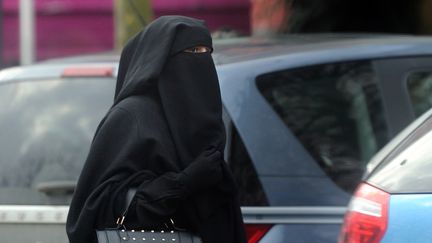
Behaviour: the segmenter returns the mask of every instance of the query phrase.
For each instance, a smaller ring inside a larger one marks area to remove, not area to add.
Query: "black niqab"
[[[211,37],[203,21],[179,16],[165,16],[154,21],[129,41],[123,50],[119,67],[114,104],[99,126],[78,183],[67,220],[67,231],[71,243],[86,242],[95,242],[94,228],[115,227],[115,221],[121,212],[127,188],[138,187],[137,193],[126,222],[129,227],[157,227],[169,218],[174,218],[180,225],[198,233],[206,243],[241,243],[245,241],[241,215],[233,179],[225,163],[219,163],[224,149],[225,136],[222,118],[222,107],[217,76],[210,53],[186,53],[184,49],[196,46],[212,46]],[[206,168],[198,168],[202,163]]]

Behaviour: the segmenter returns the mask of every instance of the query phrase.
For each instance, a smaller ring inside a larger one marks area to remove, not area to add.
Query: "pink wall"
[[[37,9],[36,32],[37,38],[36,42],[37,50],[36,56],[38,60],[54,57],[92,53],[111,50],[114,44],[113,35],[113,0],[35,0]],[[184,15],[204,19],[209,27],[213,31],[223,27],[230,27],[244,34],[250,33],[249,14],[250,0],[152,0],[155,16],[168,15]],[[18,7],[19,0],[2,0],[3,17],[3,62],[9,65],[17,64],[19,55]]]
[[[249,5],[249,0],[204,0],[206,1],[200,0],[183,0],[179,1],[167,0],[152,0],[153,7],[158,10],[177,9],[182,9],[217,8],[228,8],[243,7]]]
[[[152,4],[156,16],[167,15],[183,15],[203,19],[205,20],[209,28],[213,31],[223,27],[229,27],[234,29],[243,34],[250,34],[249,14],[250,4],[251,6],[250,0],[183,0],[179,1],[171,0],[152,0]]]
[[[105,51],[113,49],[113,30],[112,7],[112,0],[35,0],[37,9],[36,30],[36,45],[37,49],[36,56],[37,60],[47,59],[47,58]],[[3,61],[8,65],[14,65],[18,63],[19,53],[18,4],[19,0],[3,0],[3,11],[4,16],[3,21]]]
[[[98,11],[102,10],[107,11],[112,11],[112,0],[35,0],[36,7],[40,13],[50,14],[54,14],[75,11]],[[3,10],[7,12],[13,11],[17,12],[19,0],[3,0],[2,3]]]

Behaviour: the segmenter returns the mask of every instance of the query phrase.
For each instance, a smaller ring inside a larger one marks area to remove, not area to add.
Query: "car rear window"
[[[367,61],[337,63],[313,66],[276,72],[263,75],[257,78],[257,85],[262,94],[287,126],[294,134],[320,166],[338,186],[350,193],[354,190],[361,178],[367,162],[387,141],[387,128],[378,83],[378,78],[371,63]]]
[[[115,81],[111,78],[71,78],[67,79],[39,80],[4,83],[0,85],[0,102],[3,106],[0,110],[0,129],[1,133],[0,142],[0,204],[61,205],[69,204],[74,186],[85,160],[90,144],[93,135],[99,122],[107,111],[112,102]]]
[[[391,193],[428,193],[432,192],[432,153],[429,151],[432,151],[432,117],[430,117],[425,121],[419,127],[410,134],[385,158],[369,176],[367,181]]]

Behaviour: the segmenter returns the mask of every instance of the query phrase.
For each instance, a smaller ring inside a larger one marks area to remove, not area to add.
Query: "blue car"
[[[373,158],[367,168],[366,174],[363,181],[355,192],[349,206],[339,240],[340,243],[358,243],[362,242],[375,243],[403,243],[407,242],[424,243],[432,242],[432,229],[431,225],[432,209],[432,109],[414,122],[396,137]]]

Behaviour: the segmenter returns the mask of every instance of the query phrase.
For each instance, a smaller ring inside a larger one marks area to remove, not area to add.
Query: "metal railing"
[[[343,216],[346,210],[346,207],[325,207],[315,206],[313,207],[242,207],[242,212],[245,223],[250,224],[341,224],[343,220]],[[42,206],[11,205],[0,205],[0,224],[11,223],[27,223],[50,224],[65,224],[68,211],[68,206]]]

